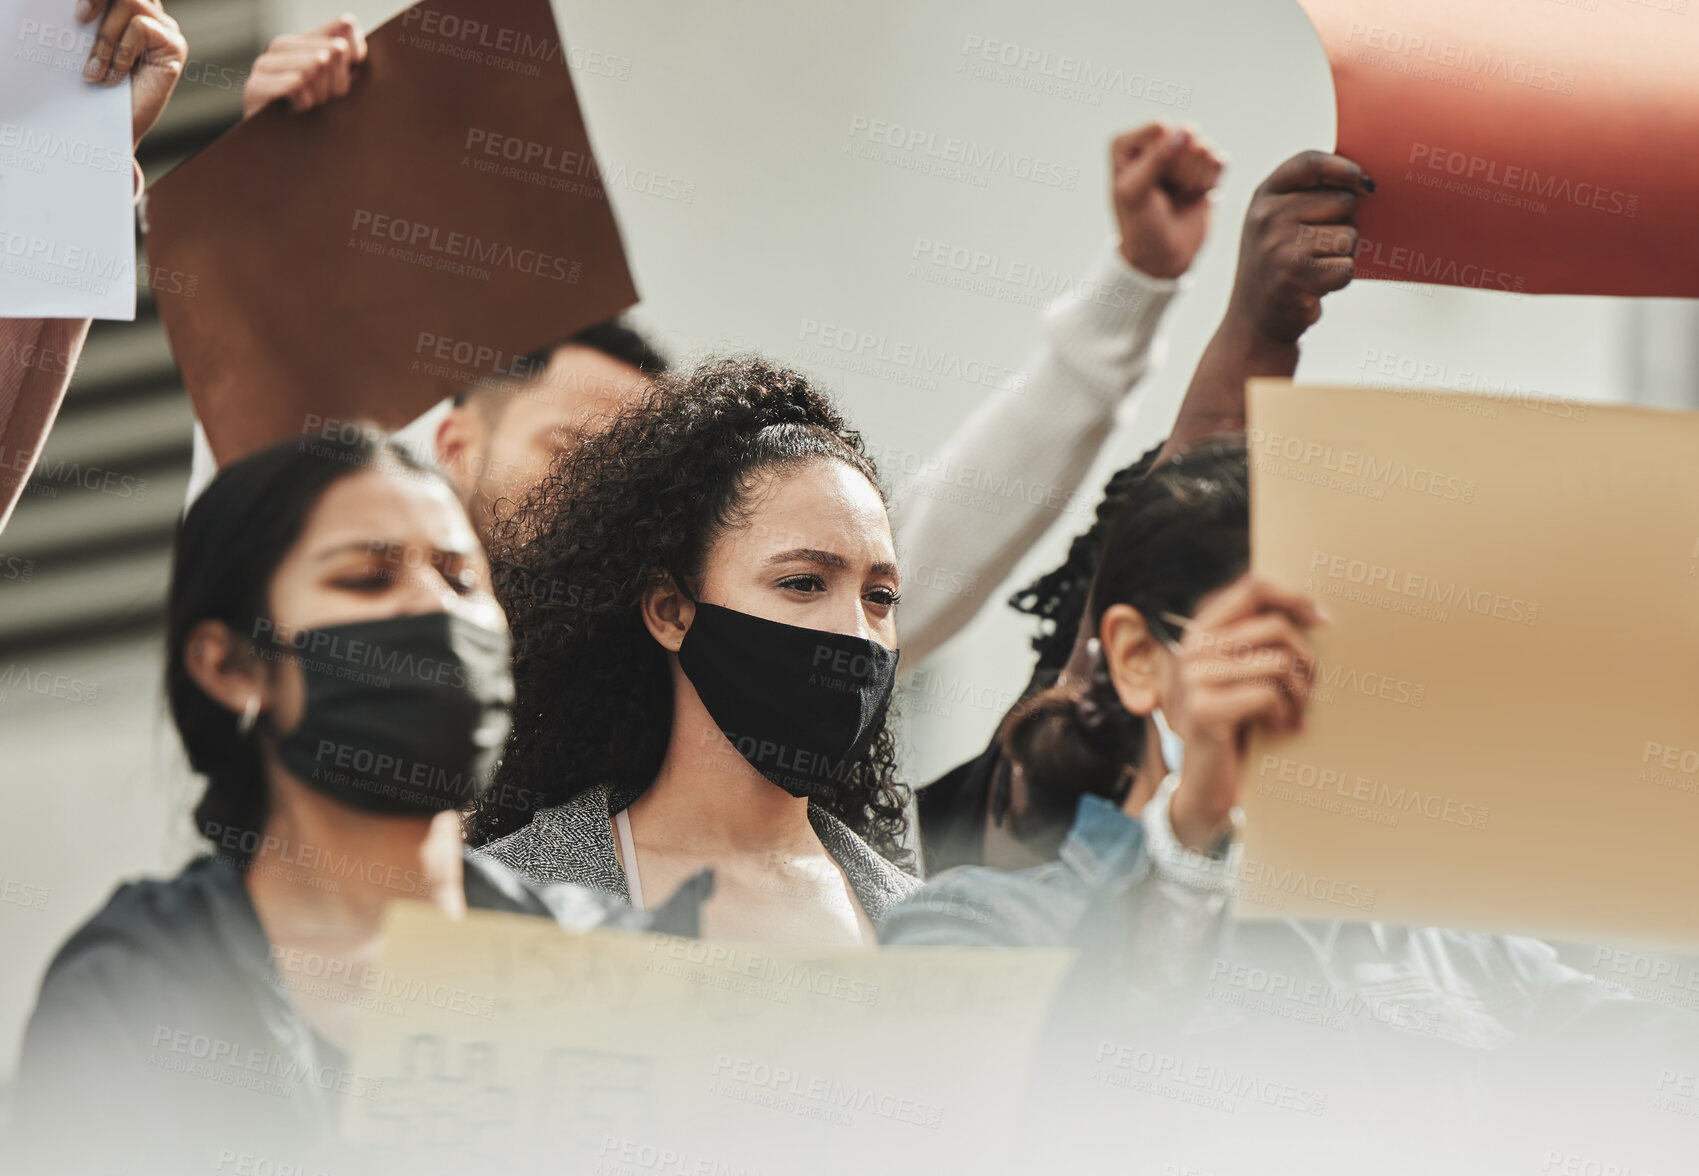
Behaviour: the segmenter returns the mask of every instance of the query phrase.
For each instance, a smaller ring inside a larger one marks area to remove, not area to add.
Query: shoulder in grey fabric
[[[565,803],[536,811],[528,825],[475,850],[536,883],[569,882],[602,890],[629,901],[625,876],[617,857],[611,824],[610,794],[605,786],[583,792]],[[832,814],[810,805],[810,820],[824,847],[844,871],[870,921],[881,924],[886,914],[919,886],[919,880],[897,869]]]
[[[602,890],[629,902],[626,880],[615,853],[606,787],[583,791],[564,804],[537,810],[527,825],[474,851],[477,855],[489,857],[534,883],[569,882]]]

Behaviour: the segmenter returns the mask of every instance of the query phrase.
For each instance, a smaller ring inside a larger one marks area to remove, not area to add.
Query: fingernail
[[[1332,623],[1333,619],[1331,613],[1322,606],[1318,604],[1316,607],[1316,612],[1319,619],[1324,623]]]
[[[104,70],[98,59],[91,57],[85,64],[82,75],[89,81],[97,81],[103,76]]]
[[[1375,181],[1366,174],[1363,177],[1363,185],[1366,191],[1372,194],[1376,189]]]
[[[75,20],[80,23],[86,23],[94,17],[95,7],[94,0],[79,0],[75,12]]]

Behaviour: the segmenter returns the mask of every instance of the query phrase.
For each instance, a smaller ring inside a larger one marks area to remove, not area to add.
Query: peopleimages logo
[[[60,242],[12,231],[0,233],[0,253],[5,254],[6,272],[30,273],[13,265],[44,266],[73,271],[93,281],[104,282],[133,280],[133,258],[122,254],[107,256],[80,246],[64,246]]]
[[[423,5],[415,5],[407,10],[402,19],[403,28],[471,48],[521,56],[543,61],[553,60],[560,54],[560,41],[553,36],[536,36],[517,30],[463,17],[455,13],[439,12]]]
[[[1369,911],[1373,909],[1376,893],[1373,887],[1365,887],[1290,867],[1274,867],[1265,862],[1248,859],[1243,863],[1235,891],[1241,899],[1279,909],[1285,907],[1288,897],[1300,895],[1356,910]]]
[[[1358,365],[1359,369],[1388,379],[1367,382],[1366,386],[1416,400],[1496,419],[1498,403],[1550,416],[1581,422],[1587,418],[1587,403],[1555,398],[1545,392],[1507,379],[1465,369],[1452,370],[1447,364],[1365,347]],[[1466,396],[1454,397],[1430,387],[1412,385],[1432,385]]]
[[[1094,1078],[1112,1085],[1129,1086],[1134,1075],[1230,1100],[1246,1099],[1271,1107],[1318,1116],[1326,1114],[1327,1094],[1290,1085],[1263,1075],[1202,1062],[1152,1049],[1103,1040],[1096,1049]],[[1207,1104],[1214,1109],[1232,1110],[1235,1104],[1229,1101],[1225,1105]]]
[[[515,179],[574,195],[601,198],[606,189],[618,188],[682,203],[694,203],[696,182],[646,168],[628,168],[626,164],[600,161],[584,151],[578,151],[482,128],[468,128],[462,164],[480,172]]]
[[[304,659],[324,659],[318,668],[342,678],[387,687],[395,678],[463,688],[479,681],[461,661],[415,655],[411,650],[397,650],[372,641],[349,638],[326,630],[297,629],[279,630],[270,618],[257,618],[250,639],[276,650],[286,649]],[[387,556],[389,562],[417,569],[425,565],[424,561],[403,560],[397,546],[379,543],[370,549]]]
[[[1423,34],[1408,34],[1396,29],[1353,20],[1348,26],[1347,43],[1359,43],[1359,54],[1363,48],[1384,53],[1402,71],[1424,76],[1421,66],[1453,70],[1476,81],[1495,79],[1543,91],[1568,95],[1573,93],[1576,76],[1573,71],[1561,70],[1489,49],[1447,41],[1437,41]]]
[[[741,977],[769,985],[782,1002],[793,992],[807,991],[816,995],[871,1006],[879,1002],[880,986],[863,978],[821,966],[818,961],[800,960],[766,954],[739,947],[673,937],[651,939],[650,954],[711,973]],[[686,976],[706,983],[709,977]],[[658,970],[650,964],[645,970]]]
[[[1564,201],[1599,211],[1633,217],[1637,212],[1640,196],[1585,181],[1579,183],[1553,174],[1542,175],[1537,169],[1515,165],[1503,165],[1498,161],[1425,143],[1413,142],[1410,149],[1408,164],[1444,173],[1463,181],[1490,185],[1555,201]]]
[[[1078,167],[1070,167],[1029,154],[987,145],[958,136],[945,135],[917,126],[899,124],[855,114],[850,121],[849,136],[868,143],[983,172],[993,173],[1072,191],[1077,187],[1080,173]]]
[[[1347,1030],[1346,1019],[1367,1018],[1396,1029],[1419,1034],[1433,1034],[1440,1024],[1437,1014],[1396,1000],[1382,999],[1362,992],[1342,991],[1323,981],[1302,979],[1290,974],[1217,957],[1207,977],[1215,987],[1205,995],[1220,1002],[1263,1011],[1292,1020],[1319,1023],[1336,1030]],[[1291,1015],[1293,1009],[1313,1009],[1318,1016],[1311,1018]]]
[[[1390,459],[1381,459],[1359,450],[1343,449],[1295,436],[1252,428],[1247,434],[1253,453],[1296,463],[1315,466],[1328,472],[1457,502],[1470,503],[1474,499],[1475,484],[1473,480],[1449,473]]]
[[[0,123],[0,147],[20,151],[37,158],[90,167],[100,171],[131,171],[131,157],[128,151],[116,151],[107,146],[59,135],[45,134],[15,123]]]
[[[19,23],[17,37],[18,45],[13,54],[15,58],[55,68],[80,70],[93,47],[95,36],[93,25],[82,28],[41,22],[33,19],[24,19]]]
[[[1034,75],[1039,78],[1091,90],[1120,94],[1182,109],[1189,108],[1193,95],[1192,87],[1152,77],[1146,74],[1069,55],[975,34],[966,34],[961,52],[963,58]],[[986,80],[1003,80],[995,75]],[[1069,91],[1057,91],[1068,97]]]
[[[374,996],[393,1005],[423,1006],[485,1020],[493,1018],[497,1003],[494,997],[418,976],[404,975],[358,961],[304,949],[271,945],[272,965],[284,987],[299,990],[309,981],[322,981],[330,992],[338,988],[354,989]]]
[[[421,330],[416,339],[415,354],[472,369],[481,375],[504,378],[529,379],[542,373],[547,368],[547,360],[519,354],[511,354],[503,350]]]
[[[1016,499],[1047,510],[1089,517],[1096,508],[1096,491],[1075,490],[1040,481],[1032,481],[1006,470],[945,460],[939,456],[867,442],[868,455],[887,475],[902,474],[907,480],[897,487],[898,496],[921,494],[941,500],[957,501],[988,513],[1001,513],[1001,500]]]
[[[393,242],[410,250],[422,250],[470,263],[508,269],[556,281],[577,282],[582,264],[538,251],[499,241],[487,241],[475,235],[431,225],[365,209],[354,211],[351,229],[357,235]]]
[[[944,1109],[936,1105],[840,1079],[803,1073],[740,1056],[717,1054],[712,1073],[717,1080],[715,1092],[724,1096],[806,1114],[808,1104],[843,1125],[850,1125],[849,1114],[869,1113],[894,1122],[935,1129],[940,1128]],[[763,1091],[782,1097],[777,1101],[750,1096],[750,1091]],[[786,1099],[805,1104],[802,1109],[790,1104]]]
[[[474,795],[478,781],[476,777],[366,748],[321,738],[314,752],[314,779],[326,784],[346,786],[371,795],[395,798],[411,803],[464,798],[468,800]]]
[[[1432,792],[1388,783],[1338,768],[1323,767],[1267,753],[1259,766],[1258,775],[1320,795],[1332,794],[1346,802],[1359,802],[1386,810],[1396,819],[1380,823],[1397,825],[1396,815],[1415,815],[1450,824],[1479,829],[1485,828],[1490,815],[1489,808]]]
[[[1017,392],[1025,391],[1027,375],[1023,370],[940,350],[843,325],[804,319],[800,331],[800,354],[806,362],[860,371],[856,364],[866,366],[870,374],[936,391],[938,378],[952,379],[994,390],[1007,387]]]
[[[815,780],[839,783],[847,781],[855,769],[856,761],[832,757],[823,753],[729,731],[721,732],[740,756],[765,774],[769,772],[780,773],[786,782],[798,785],[808,784]]]
[[[1368,589],[1377,590],[1439,606],[1444,609],[1461,608],[1476,615],[1532,625],[1538,621],[1539,605],[1490,590],[1484,590],[1339,554],[1314,551],[1309,565],[1308,572]]]
[[[151,1043],[154,1048],[148,1064],[164,1069],[190,1073],[232,1085],[250,1086],[287,1097],[293,1084],[300,1084],[356,1098],[377,1100],[383,1082],[328,1065],[314,1066],[307,1058],[291,1056],[230,1040],[157,1025]],[[255,1081],[231,1081],[244,1076]]]
[[[29,666],[13,663],[0,670],[0,701],[5,701],[9,689],[20,688],[43,697],[51,697],[76,704],[93,705],[99,697],[99,685],[48,670],[32,670]]]
[[[429,894],[430,879],[420,871],[334,851],[307,842],[297,842],[238,826],[210,822],[203,831],[205,838],[216,848],[226,851],[231,858],[248,862],[261,857],[277,865],[297,867],[302,871],[349,880],[363,880],[369,884],[413,894]]]
[[[230,1171],[236,1176],[331,1176],[323,1169],[275,1159],[268,1156],[229,1148],[220,1148],[216,1171]]]
[[[1364,276],[1376,276],[1389,271],[1420,281],[1521,294],[1526,288],[1526,277],[1479,264],[1427,253],[1423,250],[1360,238],[1355,260],[1364,270]]]
[[[1137,306],[1140,294],[1115,285],[1079,278],[1068,269],[1048,269],[1041,263],[1002,256],[989,251],[917,236],[911,251],[910,276],[925,276],[918,266],[927,266],[954,279],[941,283],[976,293],[996,294],[1000,285],[1030,294],[1030,298],[1009,298],[1041,309],[1063,294],[1122,311]]]
[[[862,682],[872,679],[881,664],[868,655],[854,653],[829,644],[817,644],[811,662],[811,668],[817,672],[811,677],[820,679],[815,684],[831,689],[841,688],[852,682]],[[838,675],[836,678],[825,678],[824,674]]]
[[[0,902],[40,910],[45,910],[51,891],[47,888],[8,878],[0,886]]]

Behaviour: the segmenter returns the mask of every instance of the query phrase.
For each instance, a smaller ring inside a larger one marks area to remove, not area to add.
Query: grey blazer
[[[538,810],[527,825],[474,851],[492,859],[533,883],[569,882],[606,891],[629,901],[626,877],[616,855],[613,831],[610,826],[610,790],[605,786],[587,790],[563,804]],[[842,868],[869,920],[877,927],[888,912],[920,886],[919,880],[905,873],[877,853],[840,820],[811,803],[808,810],[811,824],[826,850]]]

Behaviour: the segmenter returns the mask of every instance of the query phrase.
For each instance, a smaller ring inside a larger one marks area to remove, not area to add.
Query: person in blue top
[[[1129,485],[1098,554],[1086,615],[1093,635],[1085,670],[1030,698],[1005,721],[1001,741],[1023,788],[1081,797],[1056,861],[1015,872],[968,866],[939,875],[889,915],[880,932],[885,945],[1073,947],[1080,957],[1052,1018],[1034,1081],[1031,1143],[1049,1171],[1094,1171],[1121,1154],[1131,1131],[1152,1171],[1333,1171],[1433,1171],[1440,1162],[1469,1171],[1537,1171],[1541,1158],[1609,1155],[1621,1171],[1664,1170],[1699,1143],[1690,1103],[1699,1026],[1691,1013],[1628,997],[1561,963],[1554,948],[1535,939],[1373,922],[1372,894],[1345,881],[1327,883],[1341,918],[1236,920],[1232,903],[1244,887],[1285,885],[1243,867],[1237,806],[1249,774],[1248,735],[1300,730],[1313,688],[1312,630],[1328,619],[1311,600],[1249,573],[1247,453],[1242,435],[1207,441]]]

